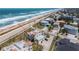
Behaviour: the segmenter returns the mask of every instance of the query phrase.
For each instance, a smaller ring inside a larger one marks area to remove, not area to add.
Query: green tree
[[[65,29],[60,30],[63,32],[61,33],[67,33],[69,32]]]
[[[53,26],[51,25],[49,25],[48,28],[49,32],[52,28],[53,30]]]

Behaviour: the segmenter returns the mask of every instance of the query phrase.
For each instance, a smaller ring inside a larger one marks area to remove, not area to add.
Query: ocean
[[[5,27],[5,26],[17,23],[27,19],[40,14],[45,13],[48,11],[55,10],[57,8],[0,8],[0,28]]]

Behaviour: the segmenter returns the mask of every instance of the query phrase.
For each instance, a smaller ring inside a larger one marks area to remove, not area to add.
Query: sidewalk
[[[48,51],[50,48],[52,41],[54,37],[55,36],[49,36],[51,37],[47,40],[49,41],[42,41],[44,42],[40,44],[43,45],[43,51]]]

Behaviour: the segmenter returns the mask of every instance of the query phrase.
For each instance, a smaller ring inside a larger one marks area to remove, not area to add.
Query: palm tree
[[[51,25],[49,25],[48,28],[49,32],[52,28],[53,30],[53,26]]]

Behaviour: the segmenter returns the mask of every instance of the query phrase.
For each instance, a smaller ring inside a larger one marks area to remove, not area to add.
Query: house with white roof
[[[43,34],[45,33],[40,33],[42,32],[38,33],[37,33],[34,38],[36,41],[39,41],[39,43],[45,40],[46,39],[46,35]]]
[[[70,42],[75,43],[79,43],[79,40],[75,37],[76,36],[72,34],[68,34],[65,38],[70,40]]]

